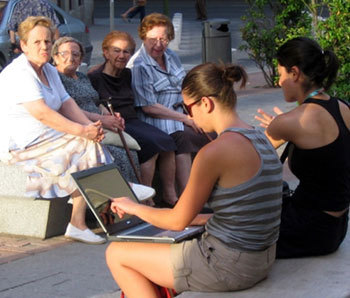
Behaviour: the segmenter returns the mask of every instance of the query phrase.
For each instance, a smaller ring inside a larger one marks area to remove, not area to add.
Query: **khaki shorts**
[[[191,291],[214,292],[241,290],[251,287],[260,281],[266,278],[275,259],[275,254],[276,244],[263,251],[251,252],[246,252],[231,248],[207,233],[204,233],[201,239],[195,239],[176,244],[171,244],[171,257],[174,280],[174,287],[177,293],[185,291]]]

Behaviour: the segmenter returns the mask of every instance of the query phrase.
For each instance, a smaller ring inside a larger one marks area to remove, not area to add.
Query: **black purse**
[[[284,199],[290,198],[293,195],[294,191],[295,190],[291,190],[288,183],[284,180],[283,179],[282,197]],[[282,164],[284,163],[288,156],[292,145],[292,143],[288,142],[285,148],[280,157],[280,160]]]

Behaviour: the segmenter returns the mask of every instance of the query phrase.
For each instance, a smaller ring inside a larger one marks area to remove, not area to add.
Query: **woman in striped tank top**
[[[126,214],[135,215],[152,224],[161,228],[180,231],[190,224],[205,225],[205,232],[201,237],[175,244],[116,242],[111,244],[106,251],[107,264],[115,280],[128,297],[157,297],[155,284],[174,289],[178,293],[185,291],[198,291],[211,292],[240,290],[251,287],[261,280],[266,278],[275,258],[275,244],[278,237],[281,206],[282,176],[282,167],[274,149],[263,133],[243,121],[236,112],[236,95],[233,88],[235,82],[242,81],[241,88],[245,85],[247,77],[246,72],[239,66],[226,67],[208,63],[197,66],[186,75],[182,85],[183,105],[190,118],[206,132],[217,132],[218,138],[204,146],[195,157],[187,186],[176,205],[171,209],[160,209],[137,204],[124,197],[113,199],[112,210],[122,217]],[[198,214],[206,203],[213,210],[213,214]]]

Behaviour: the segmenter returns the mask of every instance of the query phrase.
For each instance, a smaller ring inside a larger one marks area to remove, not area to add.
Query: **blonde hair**
[[[27,42],[29,33],[33,28],[37,26],[41,26],[45,27],[49,29],[51,33],[51,38],[53,41],[55,31],[56,29],[49,18],[42,16],[30,16],[25,19],[19,26],[18,31],[18,35],[21,41]]]
[[[175,36],[174,29],[174,27],[170,19],[166,16],[160,13],[151,13],[144,18],[138,28],[138,32],[140,39],[145,40],[148,31],[152,30],[154,27],[159,26],[163,26],[167,28],[167,37],[169,41],[173,40]]]

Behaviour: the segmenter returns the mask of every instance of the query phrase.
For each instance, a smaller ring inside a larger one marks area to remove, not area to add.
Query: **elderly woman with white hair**
[[[99,95],[90,82],[89,78],[83,73],[78,70],[83,60],[85,53],[84,48],[79,41],[72,37],[65,36],[58,39],[54,44],[51,52],[53,60],[62,82],[66,90],[91,121],[96,121],[100,120],[104,129],[108,129],[111,135],[118,133],[117,129],[124,130],[124,120],[119,113],[112,115],[101,105],[102,111],[97,106],[99,99]],[[116,164],[126,179],[136,182],[137,178],[128,160],[125,149],[120,147],[122,144],[117,147],[115,142],[108,142],[109,138],[104,143],[114,158]],[[135,150],[130,150],[131,156],[136,167],[139,168],[137,154]],[[114,136],[112,140],[118,138],[118,136]],[[130,149],[138,149],[135,146]]]

